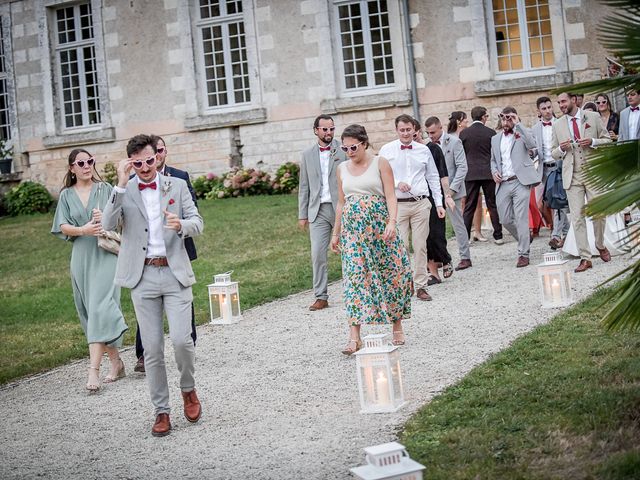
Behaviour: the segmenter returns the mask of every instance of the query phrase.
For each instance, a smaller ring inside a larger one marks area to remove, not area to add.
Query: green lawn
[[[69,274],[71,244],[60,240],[50,234],[52,214],[0,219],[0,242],[5,246],[0,262],[0,385],[15,378],[49,369],[73,359],[88,356],[88,348],[75,311]],[[206,285],[211,282],[214,274],[234,270],[233,279],[239,281],[242,305],[244,309],[312,287],[308,233],[301,233],[297,227],[297,198],[293,196],[264,196],[256,197],[198,202],[205,225],[205,233],[196,239],[199,258],[193,265],[198,282],[194,287],[195,306],[198,323],[207,323],[209,309]],[[124,341],[131,345],[135,332],[135,318],[129,292],[123,289],[122,308],[130,328]],[[340,277],[339,256],[330,255],[330,280]]]
[[[520,338],[509,348],[494,356],[420,410],[407,424],[400,441],[408,447],[411,457],[427,466],[425,479],[640,479],[640,334],[607,334],[598,324],[597,295],[593,298],[561,314],[549,323]]]

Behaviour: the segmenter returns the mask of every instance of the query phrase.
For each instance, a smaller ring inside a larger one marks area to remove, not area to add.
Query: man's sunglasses
[[[166,150],[166,148],[164,147],[158,147],[157,149],[157,153],[159,154],[163,154]]]
[[[322,130],[324,133],[331,132],[335,131],[335,127],[317,127],[318,130]]]
[[[359,142],[359,143],[352,145],[348,146],[342,145],[341,146],[342,151],[347,152],[350,150],[352,152],[356,152],[358,148],[363,142]]]
[[[142,167],[145,162],[147,166],[152,166],[156,162],[156,158],[157,157],[154,156],[150,157],[145,160],[139,160],[131,161],[132,166],[137,169],[143,168]]]
[[[86,164],[90,167],[94,165],[95,161],[96,160],[92,157],[85,161],[83,160],[78,160],[73,163],[73,164],[78,166],[80,168],[84,168],[85,164]]]

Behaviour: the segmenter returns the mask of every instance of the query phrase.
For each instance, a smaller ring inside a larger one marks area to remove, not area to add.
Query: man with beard
[[[336,174],[338,164],[346,160],[346,156],[339,147],[339,142],[334,139],[335,128],[333,119],[328,115],[319,115],[314,121],[313,129],[318,142],[303,152],[300,173],[298,202],[299,206],[298,224],[303,231],[309,225],[313,274],[313,285],[315,301],[308,309],[312,311],[320,310],[328,307],[328,295],[327,291],[328,279],[327,265],[328,261],[328,251],[335,219],[335,210],[338,199],[338,192]]]

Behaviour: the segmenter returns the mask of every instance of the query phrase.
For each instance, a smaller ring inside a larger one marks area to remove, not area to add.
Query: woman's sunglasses
[[[150,157],[145,160],[139,160],[131,161],[132,166],[137,169],[143,168],[142,167],[145,162],[147,166],[152,166],[156,162],[156,158],[157,157],[154,156]]]
[[[356,152],[357,150],[359,145],[360,145],[364,142],[359,142],[359,143],[352,145],[349,146],[341,145],[340,149],[341,148],[343,152],[349,152],[347,151]]]
[[[83,160],[78,160],[73,163],[75,165],[79,167],[80,168],[84,168],[85,164],[89,166],[90,167],[94,165],[95,161],[96,160],[92,157],[85,161]]]

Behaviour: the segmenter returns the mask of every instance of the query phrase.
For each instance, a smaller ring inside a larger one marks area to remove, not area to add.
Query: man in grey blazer
[[[492,137],[491,162],[491,171],[496,184],[496,201],[500,222],[518,242],[518,253],[517,268],[529,266],[530,235],[529,230],[529,214],[530,188],[541,181],[542,169],[535,166],[531,157],[536,146],[535,139],[529,130],[522,125],[514,107],[505,107],[502,111],[501,116],[503,131]]]
[[[448,175],[448,191],[445,191],[445,198],[451,198],[454,202],[453,208],[445,201],[450,220],[455,234],[461,260],[454,270],[461,270],[471,267],[472,263],[470,258],[469,237],[462,214],[462,199],[466,196],[465,179],[468,169],[465,152],[461,140],[457,137],[444,132],[442,125],[438,117],[433,116],[428,118],[425,122],[426,131],[431,141],[439,146],[443,152],[445,158]]]
[[[602,124],[599,113],[581,110],[576,103],[576,95],[568,92],[564,92],[558,95],[558,104],[564,115],[553,124],[552,153],[555,160],[562,160],[562,174],[563,186],[566,192],[576,241],[581,259],[580,263],[574,271],[580,273],[592,268],[591,256],[591,249],[588,240],[586,222],[583,210],[585,201],[589,201],[599,193],[585,182],[581,171],[586,161],[586,156],[592,148],[611,142],[609,134]],[[595,245],[603,262],[611,261],[610,253],[604,244],[604,237],[605,219],[594,219],[593,223],[595,240]]]
[[[328,251],[335,219],[335,210],[338,199],[338,192],[336,174],[338,164],[346,160],[346,156],[339,147],[339,142],[334,139],[335,128],[333,119],[328,115],[320,115],[314,121],[313,130],[318,142],[303,152],[300,171],[298,200],[299,208],[298,221],[299,227],[304,231],[308,225],[310,234],[313,277],[313,286],[315,301],[308,309],[314,311],[328,307],[328,295],[327,291],[328,279],[327,265],[328,261]]]
[[[640,139],[640,95],[637,91],[632,89],[627,92],[627,98],[629,106],[621,111],[620,116],[620,120],[618,141],[633,140]]]
[[[149,135],[137,135],[128,142],[127,151],[128,158],[121,161],[117,168],[118,184],[104,210],[102,221],[105,230],[114,230],[118,222],[122,221],[122,239],[115,279],[117,285],[130,289],[144,347],[145,365],[151,400],[155,410],[156,419],[152,429],[152,436],[166,436],[171,430],[168,386],[164,356],[163,310],[167,317],[178,370],[184,405],[184,415],[189,422],[196,423],[201,416],[201,406],[195,391],[195,349],[191,334],[191,320],[192,286],[196,281],[184,243],[185,238],[201,234],[204,224],[184,180],[159,174],[156,169],[157,154],[155,141]],[[130,179],[131,170],[136,174]]]

